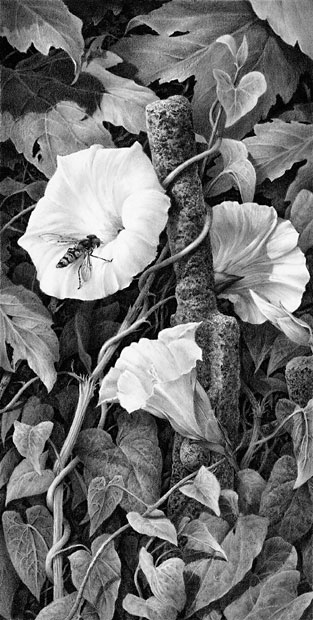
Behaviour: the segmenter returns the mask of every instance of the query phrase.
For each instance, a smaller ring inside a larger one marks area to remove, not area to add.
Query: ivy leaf
[[[109,68],[123,62],[119,56],[107,51],[105,57],[99,57],[91,59],[83,66],[83,71],[95,77],[103,86],[103,94],[100,103],[100,109],[102,113],[103,119],[115,125],[125,127],[129,132],[137,134],[141,131],[146,131],[145,110],[147,105],[158,99],[157,95],[147,87],[137,84],[132,80],[121,77],[107,70]]]
[[[34,469],[38,474],[42,473],[39,459],[43,452],[46,441],[50,437],[53,427],[53,423],[49,421],[45,421],[33,426],[17,421],[14,422],[15,429],[13,435],[13,442],[20,454],[26,458],[32,465]]]
[[[149,620],[171,620],[176,620],[178,615],[177,610],[171,605],[161,601],[154,596],[145,600],[137,596],[131,594],[127,594],[123,601],[123,609],[130,614],[142,618],[146,618]]]
[[[152,555],[142,546],[139,555],[139,565],[145,576],[152,592],[155,597],[164,604],[171,606],[179,612],[184,608],[186,601],[185,587],[183,574],[185,564],[183,560],[179,558],[171,558],[163,562],[155,568]]]
[[[248,159],[248,151],[243,142],[229,139],[222,139],[220,147],[220,151],[223,161],[223,167],[208,185],[206,192],[208,196],[215,196],[228,190],[233,185],[237,186],[240,192],[241,198],[243,202],[249,202],[253,201],[255,191],[256,179],[256,174],[253,166]],[[212,171],[214,174],[214,167]]]
[[[153,91],[130,80],[115,75],[107,68],[120,63],[120,58],[115,54],[106,51],[101,58],[93,58],[85,61],[77,81],[73,84],[73,68],[68,58],[61,52],[48,59],[38,54],[17,66],[15,70],[2,68],[2,125],[0,135],[1,140],[11,139],[18,151],[23,153],[26,158],[48,177],[56,170],[56,155],[64,155],[87,148],[96,142],[106,148],[115,147],[110,133],[103,125],[104,121],[124,126],[133,133],[146,130],[145,121],[145,106],[158,98]]]
[[[115,446],[110,435],[102,430],[93,428],[81,432],[75,446],[75,450],[85,466],[85,475],[88,481],[98,476],[102,476],[110,480],[116,475],[121,475],[126,489],[130,491],[147,505],[152,504],[159,498],[160,484],[160,477],[162,465],[161,455],[157,440],[157,427],[152,415],[139,411],[134,414],[120,413],[118,417],[118,432]],[[121,502],[121,506],[126,512],[133,511],[141,512],[144,510],[142,502],[124,493]]]
[[[300,345],[290,340],[285,334],[281,333],[276,338],[272,346],[270,353],[270,357],[267,370],[267,375],[269,376],[275,372],[276,370],[285,366],[287,362],[296,356],[306,355],[310,352],[310,348],[306,346]],[[305,316],[303,316],[303,320],[305,320]]]
[[[19,360],[27,360],[30,367],[42,380],[49,392],[52,388],[56,379],[56,372],[53,363],[58,360],[58,339],[51,328],[52,320],[49,313],[35,294],[21,286],[12,285],[2,289],[1,294],[0,310],[1,356],[1,366],[6,370],[13,372]],[[6,350],[5,341],[13,348],[12,362],[10,362]]]
[[[292,183],[290,184],[285,197],[285,201],[289,201],[292,203],[295,199],[300,190],[305,189],[309,190],[313,193],[313,159],[309,159],[305,164],[301,166],[297,173],[296,177]]]
[[[17,451],[13,446],[4,455],[0,462],[0,489],[7,483],[9,479],[12,474],[14,469],[19,462],[20,461],[20,457]]]
[[[65,4],[60,0],[51,0],[47,3],[34,0],[1,0],[0,9],[2,17],[1,36],[6,36],[10,44],[21,52],[26,52],[32,44],[43,54],[47,55],[51,47],[64,49],[73,60],[77,74],[80,68],[82,55],[84,50],[84,40],[81,32],[82,28],[82,21],[74,15],[70,13]]]
[[[184,549],[190,549],[207,553],[211,556],[216,554],[226,560],[228,559],[224,551],[217,541],[208,529],[206,523],[198,519],[196,519],[186,524],[180,534],[187,537],[187,542]]]
[[[237,46],[236,41],[232,35],[223,35],[217,38],[216,43],[221,43],[226,45],[230,51],[234,59],[238,71],[245,64],[248,57],[248,44],[246,36],[244,35],[242,42],[237,50]]]
[[[237,474],[239,481],[238,490],[240,510],[245,514],[249,513],[256,514],[258,513],[262,493],[266,485],[266,482],[258,472],[249,468],[238,471]]]
[[[297,42],[304,53],[313,58],[313,47],[311,23],[312,15],[312,5],[310,0],[301,0],[301,6],[300,8],[298,0],[289,0],[285,3],[278,0],[250,0],[250,1],[255,12],[261,20],[267,20],[272,29],[289,45],[295,46]]]
[[[3,514],[3,523],[4,533],[7,549],[14,568],[23,582],[29,589],[35,597],[39,600],[41,588],[46,578],[45,567],[45,559],[48,551],[52,544],[53,522],[52,516],[46,508],[38,505],[27,509],[26,512],[27,523],[24,522],[20,514],[14,511],[5,511]]]
[[[272,181],[284,174],[286,170],[290,169],[294,163],[305,160],[312,160],[313,134],[313,124],[306,124],[293,121],[288,123],[278,119],[274,119],[273,121],[259,125],[254,126],[255,136],[245,139],[244,141],[253,160],[257,175],[257,183],[261,183],[266,177]]]
[[[106,479],[102,476],[93,478],[89,484],[87,500],[88,504],[88,511],[90,519],[90,535],[91,537],[98,528],[113,512],[122,499],[123,494],[123,490],[115,486],[115,483],[123,486],[123,481],[122,476],[117,475],[108,483],[106,483]]]
[[[61,620],[65,619],[70,612],[74,604],[77,597],[77,592],[72,592],[72,593],[61,598],[57,599],[43,608],[36,617],[36,620]],[[74,620],[78,620],[80,615],[76,614],[75,613]],[[93,620],[92,618],[89,620]],[[80,617],[83,618],[83,616]]]
[[[286,618],[293,620],[300,620],[304,611],[309,605],[313,598],[313,592],[305,593],[297,597],[297,587],[300,580],[300,575],[299,571],[293,570],[279,572],[277,575],[272,575],[266,582],[261,589],[256,601],[251,610],[247,615],[241,616],[242,620],[253,620],[257,618],[261,620],[267,620],[270,618],[275,618],[275,620],[286,620]],[[225,614],[228,620],[232,620],[233,616]]]
[[[295,570],[298,562],[298,557],[295,547],[285,541],[280,537],[274,537],[266,540],[264,544],[261,552],[257,559],[253,570],[242,585],[244,589],[241,595],[230,603],[223,612],[228,620],[235,618],[246,618],[253,608],[261,592],[268,580],[280,572],[290,570]]]
[[[127,519],[133,529],[140,534],[144,534],[150,537],[158,537],[163,540],[166,540],[177,546],[177,534],[174,525],[167,519],[162,511],[156,509],[146,517],[143,516],[136,512],[129,512],[127,515]]]
[[[305,408],[295,410],[292,420],[293,426],[291,435],[292,436],[294,452],[297,464],[298,475],[293,488],[297,489],[313,476],[313,399],[310,399]]]
[[[194,499],[213,510],[218,517],[220,515],[220,511],[218,503],[220,492],[220,485],[215,475],[208,470],[205,466],[201,466],[192,482],[184,484],[184,485],[178,489],[185,495]]]
[[[303,485],[299,489],[294,489],[294,485],[297,474],[297,466],[294,458],[289,456],[283,456],[277,460],[272,469],[270,477],[262,494],[259,513],[267,517],[270,521],[269,532],[272,535],[279,535],[287,541],[292,543],[306,534],[311,528],[313,521],[313,493],[310,489],[309,485],[311,481]],[[298,518],[301,513],[301,519]]]
[[[39,459],[40,467],[42,470],[40,474],[35,471],[32,464],[28,460],[24,459],[15,467],[9,480],[7,487],[6,504],[13,500],[40,494],[45,493],[54,479],[54,475],[52,471],[44,468],[48,453],[44,453]]]
[[[223,549],[228,559],[225,563],[219,559],[211,561],[213,558],[197,560],[189,563],[185,570],[187,594],[187,618],[199,610],[222,597],[234,586],[240,582],[250,569],[254,560],[261,551],[267,532],[268,520],[255,515],[239,516],[234,529],[227,534],[222,543]],[[188,597],[189,592],[194,591],[195,577],[199,585],[197,593],[193,592],[193,596]]]
[[[82,72],[74,85],[72,84],[74,75],[72,64],[62,52],[48,59],[38,54],[18,65],[15,70],[3,67],[1,72],[2,98],[1,107],[2,111],[0,141],[11,139],[19,153],[23,153],[27,160],[34,165],[49,178],[56,170],[56,155],[65,155],[87,148],[96,142],[106,148],[114,146],[111,135],[102,124],[103,118],[99,105],[103,91],[103,87],[98,80],[89,74]]]
[[[136,67],[138,79],[146,85],[159,79],[161,83],[177,80],[181,82],[194,75],[196,82],[194,90],[193,105],[194,123],[195,131],[209,139],[211,130],[208,118],[208,112],[216,97],[216,85],[213,74],[213,69],[221,69],[233,77],[235,72],[234,59],[227,46],[216,42],[219,36],[230,35],[239,43],[246,36],[249,52],[245,67],[245,72],[258,71],[263,74],[267,84],[267,90],[259,100],[257,106],[227,131],[227,136],[239,139],[248,133],[261,118],[265,118],[279,95],[285,103],[289,101],[296,88],[300,77],[307,67],[307,60],[300,51],[291,48],[283,42],[269,29],[267,24],[257,18],[249,3],[244,0],[233,2],[225,0],[173,0],[148,14],[135,17],[128,26],[127,35],[112,46],[111,50]],[[157,34],[137,35],[129,35],[129,30],[142,25],[150,27]],[[279,67],[278,71],[273,71],[273,66]]]
[[[46,186],[46,181],[35,181],[31,183],[26,184],[11,178],[12,177],[6,177],[0,183],[0,194],[7,197],[18,194],[19,193],[26,192],[33,200],[37,202],[44,194]]]
[[[290,213],[290,219],[295,228],[300,234],[298,244],[302,251],[305,253],[313,246],[313,193],[306,189],[302,189],[297,195],[292,205]]]
[[[226,120],[225,127],[229,127],[235,123],[249,112],[255,107],[260,96],[265,93],[267,88],[266,81],[262,73],[256,71],[250,72],[242,77],[238,85],[234,85],[232,79],[228,73],[220,69],[216,69],[212,71],[217,84],[217,96],[226,114]]]
[[[84,597],[94,606],[98,613],[100,618],[104,618],[107,620],[112,620],[115,610],[115,604],[120,583],[121,563],[112,541],[104,549],[97,559],[88,579],[84,591]],[[91,546],[92,553],[85,550],[80,550],[74,553],[69,556],[72,580],[76,588],[79,589],[91,561],[103,542],[110,536],[107,533],[95,539]]]
[[[7,620],[11,620],[12,617],[11,610],[12,603],[16,592],[19,586],[19,580],[11,562],[7,549],[2,529],[1,527],[0,532],[0,581],[1,585],[0,592],[0,614]]]

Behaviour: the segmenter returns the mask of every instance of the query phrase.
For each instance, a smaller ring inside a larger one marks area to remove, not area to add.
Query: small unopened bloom
[[[57,170],[48,183],[44,196],[40,199],[31,216],[25,233],[18,242],[30,255],[36,267],[40,287],[46,294],[62,299],[67,297],[85,300],[102,298],[128,286],[135,275],[141,272],[156,256],[160,233],[165,226],[170,202],[158,180],[152,164],[139,143],[135,143],[131,148],[105,149],[98,145],[58,158]]]
[[[242,320],[256,324],[265,322],[267,318],[251,294],[251,290],[279,308],[281,304],[291,313],[298,308],[309,277],[304,255],[297,245],[299,235],[290,221],[280,219],[273,207],[251,203],[240,203],[227,201],[213,207],[213,220],[211,230],[211,239],[215,277],[217,290],[221,290],[219,296],[229,299],[234,305],[235,311]]]
[[[195,341],[195,333],[199,323],[189,323],[162,330],[159,334],[157,340],[142,339],[124,348],[114,367],[108,372],[101,385],[99,402],[119,402],[130,413],[142,408],[157,417],[167,419],[175,430],[185,437],[198,440],[204,439],[213,444],[216,451],[223,452],[224,437],[212,410],[208,396],[196,378],[196,361],[202,358],[202,351]]]

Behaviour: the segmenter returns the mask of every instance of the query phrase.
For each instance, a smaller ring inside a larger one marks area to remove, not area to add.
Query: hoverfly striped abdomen
[[[40,236],[49,243],[66,244],[66,245],[73,244],[66,252],[56,265],[57,268],[64,268],[73,263],[81,259],[82,261],[78,269],[78,276],[79,284],[78,288],[82,288],[83,282],[86,282],[90,279],[92,270],[91,257],[99,259],[105,262],[111,262],[111,260],[93,255],[93,251],[101,245],[101,241],[95,234],[90,234],[82,239],[78,239],[73,236],[69,237],[60,235],[55,233],[45,234]]]

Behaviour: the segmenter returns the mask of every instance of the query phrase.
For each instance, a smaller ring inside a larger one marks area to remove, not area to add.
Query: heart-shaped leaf
[[[94,606],[98,613],[100,618],[111,620],[115,611],[115,602],[117,597],[120,581],[121,564],[112,540],[103,550],[99,555],[91,571],[84,590],[84,597]],[[72,580],[76,588],[79,589],[91,561],[109,535],[105,534],[96,538],[91,547],[92,553],[82,549],[73,553],[69,556]]]
[[[90,518],[90,536],[92,536],[97,529],[113,512],[122,499],[123,494],[123,490],[115,486],[114,483],[123,485],[123,481],[122,476],[115,476],[108,484],[103,476],[93,478],[89,486],[87,499],[88,503],[88,511]]]
[[[212,170],[212,174],[217,173],[207,188],[207,192],[208,196],[215,196],[228,190],[233,185],[237,186],[240,192],[242,201],[247,202],[253,201],[255,191],[256,179],[256,173],[252,164],[248,159],[248,151],[243,142],[230,139],[222,139],[220,147],[220,151],[223,161],[223,168],[217,164]]]
[[[238,85],[234,85],[229,74],[220,69],[215,69],[213,73],[217,83],[217,96],[225,111],[226,115],[226,120],[225,127],[230,127],[254,108],[260,96],[265,93],[267,87],[265,78],[263,74],[257,71],[251,72],[242,77]]]
[[[227,560],[227,556],[222,548],[214,537],[209,531],[206,525],[203,521],[196,519],[185,525],[184,529],[181,531],[181,535],[186,536],[188,540],[184,549],[190,549],[204,552],[210,555],[217,554]]]
[[[175,545],[177,545],[177,534],[174,525],[167,519],[162,511],[158,510],[154,510],[149,516],[145,517],[135,512],[129,512],[127,515],[127,519],[133,529],[139,533],[152,537],[156,536],[162,539],[170,542]]]
[[[7,489],[6,504],[13,500],[40,494],[45,493],[54,479],[54,475],[52,470],[44,469],[45,464],[48,454],[44,452],[41,456],[39,460],[41,470],[40,474],[35,471],[32,464],[28,460],[24,459],[16,466],[8,482]]]
[[[88,484],[96,476],[103,476],[109,481],[116,475],[121,475],[126,488],[143,501],[138,501],[131,495],[124,493],[121,502],[122,508],[127,512],[132,511],[143,512],[144,504],[149,505],[154,503],[159,497],[161,466],[161,455],[157,440],[157,427],[152,415],[145,412],[138,412],[131,414],[122,412],[118,418],[118,425],[119,429],[115,445],[110,435],[103,430],[94,428],[85,430],[81,432],[76,443],[75,449],[85,466],[85,477]]]
[[[195,499],[215,512],[219,517],[220,513],[218,502],[220,494],[220,485],[215,475],[209,471],[206,467],[202,466],[199,470],[196,476],[192,482],[184,484],[179,490],[185,495],[194,499]]]
[[[33,426],[17,421],[14,422],[15,429],[13,435],[13,441],[19,453],[23,456],[32,464],[35,471],[39,474],[41,474],[40,457],[44,449],[46,441],[50,437],[53,427],[53,423],[50,421],[45,421]]]
[[[27,509],[26,512],[27,522],[25,523],[19,513],[12,511],[6,511],[3,515],[3,522],[4,534],[8,551],[12,562],[15,569],[22,581],[30,590],[35,597],[39,600],[41,588],[46,578],[45,567],[45,559],[48,551],[52,544],[53,520],[52,516],[44,506],[37,505]]]
[[[298,475],[294,485],[294,489],[297,489],[313,476],[313,400],[312,398],[304,409],[296,409],[292,418],[293,426],[292,435],[294,451],[297,464]]]

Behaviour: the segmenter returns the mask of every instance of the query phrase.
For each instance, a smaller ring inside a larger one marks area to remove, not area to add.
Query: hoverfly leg
[[[79,282],[78,291],[81,288],[83,283],[82,284],[81,272],[82,264],[81,264],[78,269],[78,278]]]

